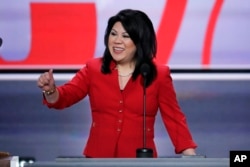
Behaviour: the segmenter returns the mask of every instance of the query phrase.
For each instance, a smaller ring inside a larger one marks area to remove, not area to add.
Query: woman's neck
[[[121,76],[125,76],[130,75],[134,72],[135,66],[135,64],[133,63],[128,63],[124,64],[117,64],[116,67],[118,71],[118,74]]]

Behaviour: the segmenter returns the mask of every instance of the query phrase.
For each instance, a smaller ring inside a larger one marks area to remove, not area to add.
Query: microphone
[[[2,38],[0,36],[0,48],[3,42]]]
[[[136,157],[139,158],[152,158],[153,156],[153,150],[149,148],[146,148],[146,86],[147,76],[150,72],[150,68],[148,64],[144,63],[143,65],[142,63],[140,70],[141,74],[143,77],[143,148],[140,148],[136,149]]]
[[[150,70],[150,68],[148,64],[145,63],[141,65],[140,71],[143,77],[144,77],[144,82],[146,80],[146,76],[149,74]],[[145,85],[144,84],[144,86],[145,86]]]

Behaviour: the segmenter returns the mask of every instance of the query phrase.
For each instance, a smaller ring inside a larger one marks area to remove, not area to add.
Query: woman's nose
[[[115,37],[115,38],[114,42],[117,43],[121,43],[122,41],[122,37],[118,35]]]

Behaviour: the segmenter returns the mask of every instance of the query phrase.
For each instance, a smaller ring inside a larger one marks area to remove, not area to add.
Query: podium
[[[36,162],[32,164],[28,164],[24,166],[26,167],[229,167],[229,158],[214,158],[186,157],[182,157],[180,158],[57,158],[55,161],[51,162]]]
[[[6,157],[0,158],[0,167],[19,167],[19,158],[16,156],[10,156]]]

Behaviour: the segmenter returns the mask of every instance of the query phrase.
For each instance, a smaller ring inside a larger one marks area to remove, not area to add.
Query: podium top
[[[32,164],[25,165],[25,167],[79,167],[104,167],[102,166],[109,167],[191,167],[189,166],[196,167],[228,167],[229,165],[229,158],[58,158],[60,159],[56,159],[56,161],[52,162],[36,162]]]

